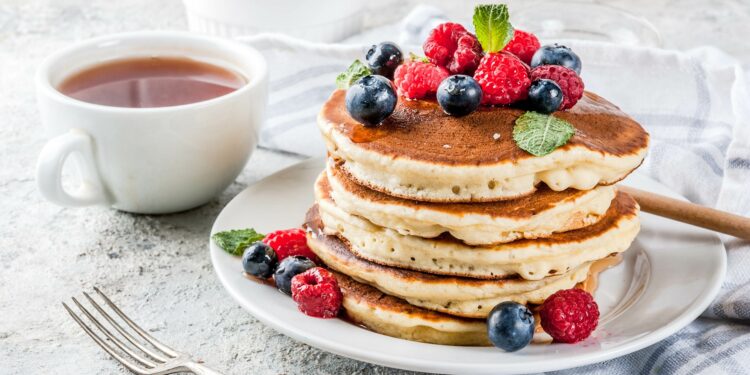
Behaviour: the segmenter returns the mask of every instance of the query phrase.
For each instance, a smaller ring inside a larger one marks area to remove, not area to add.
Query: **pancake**
[[[491,346],[487,333],[485,320],[464,318],[449,315],[413,306],[401,299],[385,294],[370,286],[360,283],[345,275],[333,271],[343,295],[342,304],[346,318],[356,324],[361,325],[375,332],[398,338],[421,342],[445,345],[472,346]]]
[[[446,233],[471,245],[485,245],[509,242],[522,238],[530,239],[548,237],[553,233],[577,229],[596,223],[607,210],[615,194],[614,186],[602,186],[586,191],[571,189],[558,192],[542,186],[532,195],[515,200],[483,203],[444,203],[420,202],[394,197],[369,189],[354,182],[341,169],[341,165],[329,159],[327,170],[327,180],[320,183],[330,185],[330,194],[337,206],[348,213],[362,217],[377,225],[396,230],[399,234],[430,238]]]
[[[360,184],[393,196],[421,201],[448,202],[471,202],[504,200],[531,194],[539,182],[544,182],[553,190],[560,191],[570,188],[588,190],[598,185],[613,184],[626,176],[643,161],[649,142],[648,133],[635,121],[610,102],[588,91],[571,110],[554,113],[556,117],[569,121],[577,130],[567,144],[542,157],[536,157],[518,148],[511,137],[515,119],[525,112],[521,109],[504,107],[484,107],[464,117],[453,117],[445,114],[434,101],[400,99],[393,114],[376,128],[366,128],[350,117],[345,108],[345,90],[336,90],[323,106],[318,116],[318,124],[331,156],[344,161],[342,169]]]
[[[611,254],[625,251],[635,238],[640,228],[637,203],[627,194],[618,192],[604,216],[597,223],[581,229],[555,234],[546,239],[521,240],[490,246],[470,246],[448,235],[430,239],[400,234],[395,230],[375,225],[369,221],[343,211],[331,198],[325,174],[321,174],[315,186],[317,205],[309,214],[320,218],[322,229],[326,234],[339,236],[347,241],[348,249],[359,257],[378,264],[435,274],[487,279],[499,279],[517,275],[528,280],[539,280],[552,275],[559,275],[588,262],[603,258]]]
[[[405,300],[413,305],[457,316],[476,318],[484,318],[494,306],[503,301],[512,301],[524,304],[528,303],[537,304],[541,303],[550,295],[559,290],[571,288],[586,278],[592,262],[586,263],[561,275],[550,276],[540,280],[526,280],[519,278],[491,280],[443,276],[385,266],[359,258],[352,253],[347,242],[335,236],[326,235],[321,232],[320,223],[314,208],[308,212],[305,226],[308,231],[308,247],[330,268],[348,276],[359,282],[370,285],[385,293]]]
[[[393,337],[420,342],[444,345],[467,346],[493,346],[487,337],[486,319],[464,318],[437,312],[414,306],[403,300],[383,293],[375,288],[358,282],[343,274],[333,271],[343,295],[342,304],[345,318],[355,324],[363,326],[371,331]],[[541,329],[537,315],[537,326],[531,343],[550,343],[553,339]]]
[[[343,274],[333,271],[343,295],[342,303],[345,317],[350,321],[378,333],[409,340],[444,345],[479,346],[491,346],[486,331],[486,321],[482,319],[458,317],[414,306],[403,300],[386,294],[368,285],[360,283]],[[594,294],[599,273],[619,263],[621,259],[620,255],[594,262],[585,281],[575,286]],[[538,314],[535,314],[536,328],[532,343],[550,343],[553,339],[540,327]],[[539,306],[529,305],[530,310],[535,311]]]

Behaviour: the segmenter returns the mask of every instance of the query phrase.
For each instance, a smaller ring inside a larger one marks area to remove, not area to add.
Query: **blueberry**
[[[533,68],[542,65],[560,65],[575,71],[579,76],[581,71],[581,61],[577,54],[576,54],[568,47],[556,44],[542,46],[536,51],[531,60],[531,67]]]
[[[403,55],[399,47],[395,43],[389,42],[383,42],[377,45],[374,45],[367,51],[366,56],[367,65],[374,74],[381,75],[386,77],[392,80],[395,69],[403,62]]]
[[[309,269],[316,267],[315,263],[308,258],[303,256],[291,256],[282,260],[279,265],[274,274],[275,283],[278,289],[287,295],[291,295],[291,281],[293,277]]]
[[[446,113],[453,116],[464,116],[474,111],[480,104],[482,97],[482,91],[480,86],[472,77],[465,75],[454,75],[446,78],[440,83],[437,92],[437,100],[439,104]]]
[[[509,352],[520,350],[529,344],[533,338],[535,327],[535,320],[533,314],[526,306],[513,302],[502,302],[493,308],[487,319],[487,326],[489,339],[495,346]]]
[[[540,79],[532,82],[528,91],[528,99],[531,109],[538,112],[547,114],[558,110],[563,100],[563,94],[561,88],[555,81],[548,79]]]
[[[252,244],[245,249],[242,258],[243,267],[245,272],[251,275],[261,278],[267,278],[272,275],[278,263],[276,254],[271,247],[260,241],[259,241]]]
[[[380,75],[370,75],[361,78],[354,83],[348,90],[346,96],[346,108],[350,115],[356,120],[366,126],[375,126],[379,124],[394,111],[397,101],[396,93],[390,80]]]

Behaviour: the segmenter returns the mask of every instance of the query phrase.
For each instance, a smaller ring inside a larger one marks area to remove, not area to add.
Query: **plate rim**
[[[550,361],[539,362],[530,367],[528,363],[477,363],[437,362],[401,356],[396,357],[376,351],[359,350],[356,346],[348,345],[323,337],[312,336],[292,325],[285,324],[279,319],[275,319],[241,297],[239,291],[234,289],[231,282],[218,269],[218,256],[226,254],[212,243],[211,236],[218,230],[217,226],[229,206],[249,189],[266,180],[293,169],[325,162],[325,158],[310,158],[281,169],[249,185],[229,201],[222,209],[215,219],[210,232],[208,246],[212,267],[224,290],[241,306],[261,322],[279,332],[307,345],[345,357],[392,368],[415,371],[425,371],[445,373],[463,373],[467,372],[478,373],[525,373],[563,370],[597,363],[623,356],[657,343],[678,332],[700,316],[717,296],[725,278],[727,267],[726,249],[718,234],[706,231],[716,238],[724,251],[719,252],[719,272],[715,272],[708,281],[709,288],[705,288],[686,309],[683,313],[663,326],[635,339],[610,348],[566,358],[565,363]],[[649,176],[640,176],[662,186],[672,195],[684,200],[686,199]]]

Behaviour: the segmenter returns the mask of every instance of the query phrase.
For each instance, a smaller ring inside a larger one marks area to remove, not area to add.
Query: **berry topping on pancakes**
[[[445,68],[452,74],[472,74],[477,67],[483,55],[482,46],[475,35],[467,31],[461,24],[449,22],[438,25],[433,29],[423,45],[423,49],[425,54],[431,63]]]

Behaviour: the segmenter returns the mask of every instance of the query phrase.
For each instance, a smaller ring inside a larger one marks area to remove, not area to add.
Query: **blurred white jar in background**
[[[299,0],[184,0],[190,31],[228,37],[252,35],[264,32],[275,32],[319,42],[331,42],[338,41],[361,31],[365,5],[364,0],[325,0],[321,1]]]

